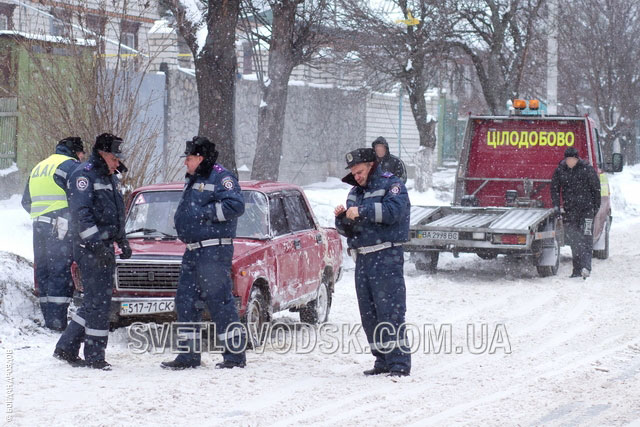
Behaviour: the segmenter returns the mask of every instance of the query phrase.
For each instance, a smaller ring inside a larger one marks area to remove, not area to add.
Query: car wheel
[[[261,345],[266,337],[266,328],[264,325],[268,324],[269,320],[268,310],[265,298],[262,292],[258,287],[253,287],[247,305],[246,312],[243,320],[247,328],[247,337],[249,346],[254,347]]]
[[[319,287],[316,299],[310,302],[300,310],[300,318],[302,322],[312,324],[318,324],[325,323],[328,319],[329,313],[331,306],[331,296],[328,284],[323,280]]]
[[[606,234],[604,235],[605,243],[605,248],[602,250],[594,250],[593,252],[593,256],[598,259],[607,259],[609,256],[609,234],[610,228],[609,221],[608,218],[605,224],[605,229],[602,231]]]

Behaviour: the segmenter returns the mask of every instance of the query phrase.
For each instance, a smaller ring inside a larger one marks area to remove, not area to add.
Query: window
[[[126,46],[133,49],[138,49],[138,32],[140,24],[128,21],[122,21],[121,26],[121,43]],[[126,52],[126,48],[124,53],[133,53],[127,51]]]
[[[86,34],[86,39],[94,39],[99,52],[104,54],[105,48],[105,42],[103,38],[105,34],[106,26],[106,16],[91,15],[87,15],[86,20],[86,29],[94,34]]]
[[[595,141],[596,153],[597,164],[600,169],[604,169],[604,164],[602,150],[599,135],[598,129],[594,127],[596,139]]]
[[[50,11],[52,16],[51,21],[51,35],[59,37],[69,37],[71,34],[71,26],[72,16],[70,10],[58,9],[54,9]]]
[[[286,218],[282,195],[270,197],[270,214],[271,228],[274,237],[290,233]]]
[[[13,11],[16,6],[15,4],[0,3],[0,30],[9,30],[13,29],[13,24],[12,19]]]
[[[297,194],[298,195],[287,195],[284,199],[284,203],[285,211],[290,228],[293,232],[312,229],[314,228],[313,223],[305,203],[301,195]]]

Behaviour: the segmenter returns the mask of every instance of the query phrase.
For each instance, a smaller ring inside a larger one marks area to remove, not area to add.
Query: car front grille
[[[181,266],[179,263],[174,264],[158,263],[141,263],[118,263],[117,268],[117,289],[130,290],[144,290],[173,291],[177,289]]]

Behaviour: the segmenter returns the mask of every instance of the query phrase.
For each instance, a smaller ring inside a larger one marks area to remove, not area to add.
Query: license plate
[[[418,231],[417,238],[421,238],[435,240],[458,240],[459,236],[458,237],[458,232],[451,232],[429,231]]]
[[[175,308],[175,304],[173,300],[159,301],[153,301],[121,302],[120,315],[138,315],[160,313],[173,312]]]

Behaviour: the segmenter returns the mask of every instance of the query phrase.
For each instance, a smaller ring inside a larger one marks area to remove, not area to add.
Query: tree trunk
[[[288,89],[288,82],[294,65],[293,44],[295,17],[297,1],[279,2],[272,7],[273,17],[272,32],[269,50],[268,77],[262,89],[262,99],[259,107],[257,143],[252,168],[251,179],[258,180],[278,180],[282,149]]]
[[[280,61],[270,54],[269,59],[269,85],[264,88],[262,101],[258,111],[258,136],[251,174],[251,179],[277,181],[280,170],[280,159],[282,155],[282,141],[284,133],[284,122],[287,105],[287,96],[289,80],[291,69],[285,66],[284,61]]]
[[[428,147],[421,147],[415,156],[416,175],[415,182],[415,189],[420,192],[425,192],[432,188],[433,182],[434,159],[435,149]]]
[[[209,13],[207,22],[208,34],[205,45],[199,54],[194,54],[199,103],[199,135],[208,137],[214,143],[220,154],[218,160],[224,167],[236,173],[234,122],[236,71],[237,62],[235,50],[235,34],[239,13],[239,1],[222,0],[209,3]],[[192,135],[187,135],[184,139],[190,139]]]
[[[434,120],[428,121],[426,103],[424,95],[426,90],[422,78],[416,77],[410,81],[408,91],[412,112],[419,134],[420,150],[416,155],[415,163],[416,165],[416,178],[415,182],[417,190],[423,192],[428,190],[432,186],[433,162],[436,143],[435,127],[437,122]],[[417,76],[422,76],[422,64],[419,60],[414,63],[414,70]]]

